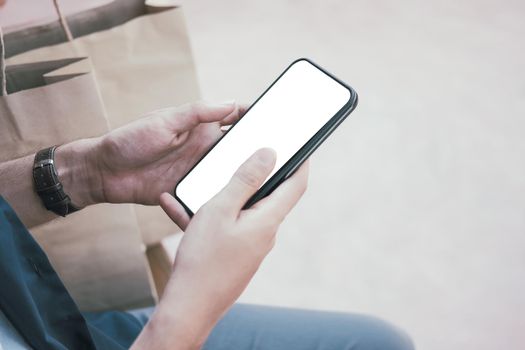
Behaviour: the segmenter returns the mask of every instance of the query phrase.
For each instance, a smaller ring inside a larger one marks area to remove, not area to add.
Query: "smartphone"
[[[257,192],[249,199],[243,208],[248,208],[255,203],[269,194],[295,171],[355,108],[358,100],[357,93],[350,87],[308,59],[302,58],[293,62],[248,109],[242,118],[237,121],[179,182],[174,191],[175,198],[180,202],[191,217],[203,205],[224,187],[241,164],[260,148],[269,147],[276,151],[277,158],[275,168]]]

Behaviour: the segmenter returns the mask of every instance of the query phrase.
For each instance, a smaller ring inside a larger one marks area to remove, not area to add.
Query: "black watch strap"
[[[33,181],[35,190],[41,199],[45,207],[49,210],[61,216],[65,216],[81,209],[73,205],[69,196],[64,192],[63,187],[58,178],[58,175],[54,163],[54,154],[57,147],[53,146],[42,150],[36,153],[33,168]]]

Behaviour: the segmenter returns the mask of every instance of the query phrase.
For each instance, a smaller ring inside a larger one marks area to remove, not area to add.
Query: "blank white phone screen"
[[[280,78],[251,108],[244,116],[189,173],[176,187],[176,196],[194,213],[224,187],[241,164],[260,148],[269,147],[276,151],[277,159],[275,168],[266,181],[277,171],[348,102],[351,96],[349,89],[344,86],[307,61],[302,59],[291,66]]]

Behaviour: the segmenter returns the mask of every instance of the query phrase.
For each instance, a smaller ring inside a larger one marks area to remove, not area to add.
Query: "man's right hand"
[[[181,206],[169,193],[161,194],[160,205],[172,219],[186,230],[178,250],[172,274],[163,296],[150,321],[135,343],[133,349],[196,349],[201,347],[211,330],[219,319],[237,299],[246,287],[266,255],[273,247],[278,227],[306,190],[308,174],[307,162],[291,177],[284,182],[271,194],[248,209],[242,210],[243,206],[265,181],[275,165],[275,152],[269,149],[261,149],[246,161],[234,175],[227,186],[199,210],[186,227],[186,222],[179,222]]]

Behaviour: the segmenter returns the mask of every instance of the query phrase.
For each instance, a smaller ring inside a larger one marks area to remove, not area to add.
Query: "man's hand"
[[[303,165],[295,174],[284,182],[271,194],[248,209],[241,210],[245,203],[260,187],[275,165],[275,153],[267,148],[257,152],[241,166],[226,187],[199,210],[186,227],[186,222],[179,221],[180,204],[168,193],[161,194],[161,205],[168,215],[179,225],[187,228],[178,250],[172,275],[161,300],[151,320],[137,340],[133,349],[195,349],[200,348],[215,324],[244,290],[264,258],[274,245],[276,232],[281,223],[300,198],[306,189],[308,173],[307,164]]]
[[[65,193],[69,195],[76,206],[82,207],[101,202],[123,203],[158,204],[161,193],[172,192],[179,180],[222,135],[221,126],[233,124],[243,113],[244,109],[232,102],[218,105],[200,103],[155,111],[145,117],[100,137],[79,140],[61,145],[56,149],[54,163]],[[28,156],[0,163],[0,192],[15,210],[24,224],[29,228],[56,218],[55,214],[46,210],[33,188],[32,173],[34,154]]]
[[[77,183],[68,186],[66,173],[61,177],[65,178],[64,188],[70,195],[74,204],[83,206],[99,202],[122,203],[136,203],[150,205],[158,205],[161,192],[172,192],[178,182],[200,158],[222,135],[221,126],[231,124],[237,120],[244,111],[232,102],[218,105],[199,103],[155,111],[136,121],[113,131],[99,138],[92,139],[91,144],[78,154],[85,154],[86,170],[93,172],[89,181],[89,192],[80,193],[82,186]],[[61,148],[76,146],[72,144],[59,147],[56,156],[60,157]]]

